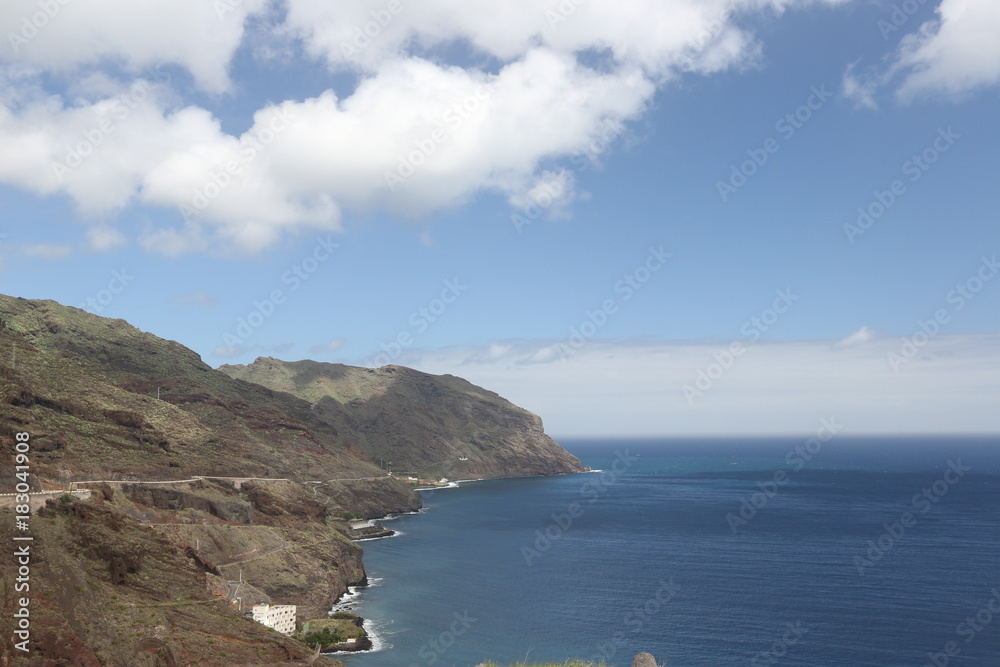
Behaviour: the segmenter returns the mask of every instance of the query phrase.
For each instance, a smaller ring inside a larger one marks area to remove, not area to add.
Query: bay
[[[808,443],[802,438],[573,440],[560,443],[600,472],[566,476],[482,481],[424,493],[425,510],[392,520],[397,537],[364,543],[366,566],[373,584],[347,603],[365,618],[378,643],[373,652],[337,656],[351,667],[474,665],[488,658],[503,663],[578,658],[630,666],[633,654],[646,650],[675,666],[782,665],[922,665],[947,660],[950,665],[1000,665],[1000,624],[988,607],[1000,608],[1000,456],[995,439],[968,437],[836,438]]]

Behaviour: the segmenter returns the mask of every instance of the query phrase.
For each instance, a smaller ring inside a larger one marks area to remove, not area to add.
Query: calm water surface
[[[1000,609],[1000,448],[994,439],[967,438],[837,439],[804,450],[805,439],[565,441],[561,444],[602,473],[479,482],[424,494],[426,511],[393,520],[398,537],[364,543],[366,567],[374,584],[346,603],[365,617],[378,640],[377,651],[340,658],[352,667],[474,665],[487,658],[499,661],[589,659],[630,666],[632,655],[645,649],[674,667],[716,667],[734,665],[922,666],[928,664],[1000,666],[1000,620],[988,608]]]

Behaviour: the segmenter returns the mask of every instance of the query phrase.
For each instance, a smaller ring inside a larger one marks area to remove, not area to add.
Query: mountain
[[[392,364],[375,369],[311,361],[286,362],[264,357],[249,365],[227,365],[219,368],[224,374],[294,395],[310,403],[316,416],[352,440],[373,461],[391,462],[393,473],[425,478],[471,479],[568,473],[582,470],[579,462],[544,433],[540,418],[487,390],[452,375],[433,375]]]
[[[272,664],[309,657],[307,646],[245,622],[225,597],[245,607],[260,601],[298,605],[302,620],[323,616],[348,585],[365,581],[361,547],[349,539],[345,514],[373,517],[420,508],[419,495],[372,464],[354,442],[314,415],[308,402],[231,378],[205,365],[193,350],[138,330],[122,320],[107,319],[49,301],[33,301],[0,296],[0,445],[13,456],[16,433],[29,434],[32,490],[94,489],[85,503],[65,496],[46,517],[32,516],[34,559],[31,598],[39,618],[32,646],[35,655],[57,661],[69,645],[77,664]],[[14,590],[14,559],[1,560],[0,575],[6,590]],[[17,480],[8,466],[0,479],[0,493],[14,490]],[[109,613],[90,613],[119,607],[130,619],[126,632]],[[13,616],[5,612],[0,631],[12,630]],[[10,649],[9,642],[0,651],[0,663]],[[337,664],[323,657],[316,665]],[[146,647],[156,647],[146,663]],[[2,521],[9,530],[13,516]]]
[[[107,319],[53,302],[0,296],[0,446],[13,460],[18,440],[29,434],[30,487],[52,494],[32,497],[30,606],[32,627],[30,659],[6,642],[0,648],[0,664],[121,665],[159,667],[186,664],[212,666],[293,664],[340,665],[337,660],[312,656],[307,646],[248,620],[242,612],[257,602],[297,605],[299,620],[322,618],[348,586],[366,582],[361,549],[351,538],[349,519],[417,510],[421,500],[409,485],[371,460],[381,452],[397,465],[460,478],[578,471],[579,463],[544,435],[538,418],[456,377],[437,378],[396,366],[370,371],[339,366],[342,377],[365,377],[333,391],[336,367],[306,361],[288,365],[268,359],[247,367],[248,380],[267,364],[287,375],[288,382],[278,390],[237,378],[239,366],[215,371],[184,346],[141,331],[122,320]],[[0,538],[13,544],[15,496],[0,496]],[[15,595],[3,596],[0,632],[11,638],[15,627]],[[15,558],[0,559],[0,587],[13,592],[19,575]],[[324,392],[297,396],[301,369],[311,369]],[[0,494],[13,492],[19,481],[10,465],[0,471]]]

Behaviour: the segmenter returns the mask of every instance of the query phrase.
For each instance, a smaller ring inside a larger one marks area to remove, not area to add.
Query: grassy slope
[[[82,665],[137,665],[174,664],[156,653],[187,657],[180,664],[277,664],[306,655],[304,646],[248,621],[209,591],[225,593],[241,567],[250,583],[240,594],[302,605],[303,616],[320,615],[347,585],[364,577],[360,548],[341,535],[347,526],[335,517],[346,511],[371,515],[416,508],[420,501],[405,485],[390,478],[304,486],[296,482],[252,483],[239,490],[212,482],[106,490],[106,500],[72,505],[82,514],[62,514],[32,523],[38,529],[32,605],[38,605],[35,662],[16,654],[16,665],[40,664],[70,656]],[[0,296],[0,448],[13,455],[14,432],[31,433],[31,465],[37,487],[57,488],[77,479],[182,479],[197,475],[288,477],[293,480],[378,476],[382,474],[351,441],[317,418],[305,401],[227,377],[204,364],[196,354],[176,343],[144,333],[119,320],[110,320],[56,304]],[[183,548],[197,544],[205,561],[219,561],[224,578],[194,570]],[[111,569],[116,561],[138,564],[130,579],[114,583]],[[234,562],[256,548],[266,552],[276,544],[289,547],[244,564]],[[4,590],[12,590],[12,559],[2,559],[0,572]],[[0,491],[12,491],[13,477],[0,478]],[[0,656],[12,654],[6,642]]]
[[[370,458],[392,461],[394,472],[423,477],[473,478],[566,473],[580,470],[580,462],[544,434],[540,418],[489,391],[451,375],[435,376],[397,365],[371,369],[309,361],[287,362],[262,357],[249,366],[223,366],[220,370],[234,377],[258,383],[278,391],[289,392],[311,403],[319,417],[353,439]]]
[[[579,464],[544,435],[539,418],[460,378],[431,376],[395,366],[374,371],[308,363],[289,366],[288,373],[276,375],[274,389],[288,388],[306,399],[239,380],[209,368],[191,349],[140,331],[121,320],[105,319],[49,301],[29,301],[0,295],[0,447],[12,453],[14,432],[32,433],[32,471],[47,489],[86,479],[181,479],[196,475],[284,477],[299,481],[375,477],[385,474],[365,456],[379,452],[450,477],[567,472]],[[14,665],[45,664],[45,660],[73,659],[78,665],[273,664],[304,657],[302,645],[249,622],[219,598],[241,569],[250,582],[240,592],[250,601],[262,595],[276,603],[300,603],[307,614],[320,612],[349,582],[363,576],[359,548],[343,538],[337,516],[346,511],[372,516],[416,507],[415,495],[396,480],[368,479],[303,486],[296,482],[254,483],[237,490],[210,481],[175,486],[109,489],[93,503],[75,503],[35,520],[37,551],[32,594],[38,650],[33,663],[15,655]],[[196,543],[199,557],[221,568],[222,578],[199,571],[183,551]],[[10,558],[0,564],[0,585],[12,589]],[[7,598],[0,631],[8,632],[12,609]],[[0,477],[0,490],[7,491],[14,479]],[[248,562],[241,559],[256,553],[268,554]]]
[[[207,667],[239,665],[272,665],[309,656],[309,648],[250,620],[208,590],[204,574],[153,529],[128,520],[111,507],[72,502],[32,517],[33,553],[31,581],[32,643],[28,657],[12,650],[9,640],[0,649],[0,661],[11,656],[15,666],[54,664],[145,666],[201,664]],[[5,600],[0,629],[7,638],[13,635],[13,600]],[[14,574],[8,558],[0,562],[0,586],[12,591]],[[0,536],[9,544],[13,520],[6,512],[0,512]],[[325,659],[316,665],[340,665]]]
[[[199,474],[231,476],[299,477],[305,470],[322,478],[380,475],[354,443],[341,437],[335,430],[312,415],[309,405],[288,395],[232,379],[210,368],[193,352],[176,343],[144,333],[122,321],[101,318],[50,302],[33,302],[0,296],[0,388],[4,397],[4,411],[15,423],[31,427],[38,442],[40,472],[56,477],[60,466],[76,471],[83,480],[104,474],[135,474],[167,479]],[[11,367],[11,347],[16,346],[17,364]],[[163,400],[155,399],[158,387]]]

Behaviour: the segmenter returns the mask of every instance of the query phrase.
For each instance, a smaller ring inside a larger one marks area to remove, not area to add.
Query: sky
[[[0,14],[0,293],[55,301],[117,319],[195,349],[209,365],[250,363],[260,355],[378,367],[390,363],[465,377],[538,414],[555,436],[807,434],[834,418],[845,433],[998,433],[1000,380],[998,177],[1000,89],[1000,4],[992,0],[515,0],[502,3],[389,0],[102,0],[6,0]]]

